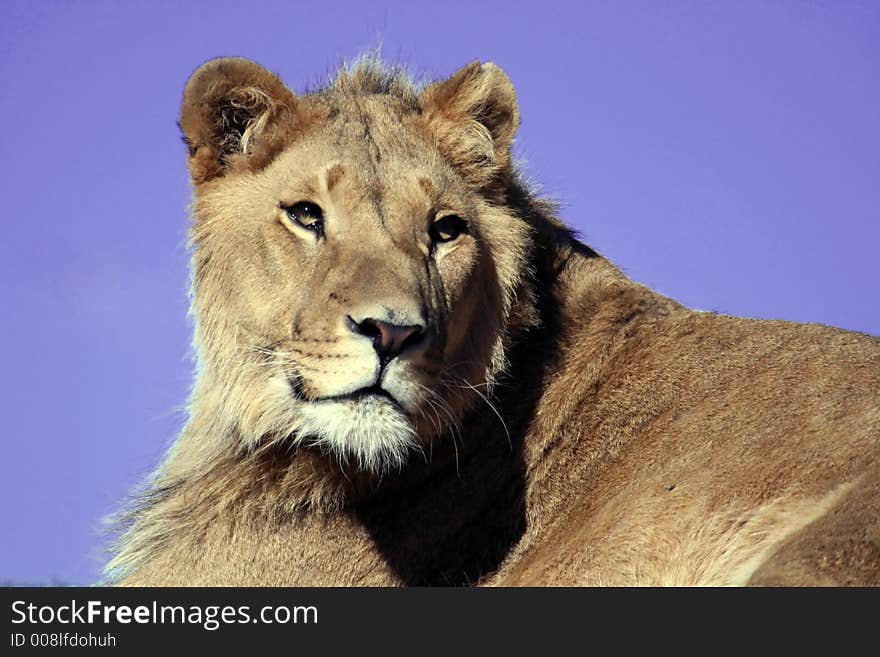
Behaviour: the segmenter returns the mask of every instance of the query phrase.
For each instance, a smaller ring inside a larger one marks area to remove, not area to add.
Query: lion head
[[[419,89],[402,74],[365,61],[343,71],[329,87],[296,96],[274,74],[244,59],[217,59],[198,68],[186,86],[180,118],[194,187],[192,240],[193,303],[199,368],[192,405],[195,421],[211,425],[214,435],[230,436],[244,450],[285,441],[305,449],[319,449],[374,473],[402,464],[411,452],[454,428],[472,405],[487,396],[505,364],[505,348],[513,329],[533,321],[525,290],[531,229],[504,201],[513,174],[510,149],[520,116],[509,78],[495,65],[471,63],[446,80]]]

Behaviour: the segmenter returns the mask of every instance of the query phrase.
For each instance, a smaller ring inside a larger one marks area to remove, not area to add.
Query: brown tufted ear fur
[[[278,77],[258,64],[242,58],[218,58],[205,63],[190,78],[185,88],[179,123],[189,150],[189,168],[194,183],[198,184],[242,167],[258,169],[266,165],[284,145],[296,123],[296,101],[293,93],[287,89]]]
[[[493,63],[472,62],[444,81],[430,85],[422,93],[420,99],[429,126],[441,150],[451,162],[475,184],[484,187],[508,172],[510,163],[510,149],[519,121],[519,111],[513,86],[506,74]]]

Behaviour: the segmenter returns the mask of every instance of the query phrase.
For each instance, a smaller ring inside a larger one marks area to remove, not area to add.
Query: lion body
[[[462,176],[492,202],[473,211],[485,243],[466,261],[468,242],[439,263],[446,332],[436,339],[450,368],[466,351],[485,365],[485,380],[466,372],[467,399],[451,396],[446,409],[452,421],[414,426],[420,445],[396,470],[368,471],[374,452],[335,451],[333,440],[312,446],[289,437],[305,425],[294,423],[284,436],[264,437],[282,424],[263,406],[290,393],[274,378],[237,388],[207,353],[193,397],[190,421],[134,509],[110,570],[126,585],[609,585],[880,584],[880,339],[828,327],[727,317],[690,310],[626,278],[612,264],[575,240],[542,205],[509,178],[500,196],[474,170]],[[266,179],[294,166],[264,132],[262,160],[237,178],[197,148],[198,126],[184,114],[199,212],[208,214],[266,188]],[[219,345],[231,335],[205,305],[257,317],[205,263],[225,256],[217,249],[204,256],[219,219],[195,218],[197,341]],[[357,272],[333,289],[302,294],[332,315],[341,288],[356,296],[382,248],[394,251],[397,240],[348,253],[315,280]],[[401,255],[378,293],[385,299],[412,284],[408,260]],[[340,368],[308,383],[294,403],[315,404]],[[268,308],[283,307],[282,296],[262,279],[249,290]],[[501,197],[520,227],[504,234],[495,223]],[[374,161],[389,161],[379,121],[373,120]],[[460,91],[432,87],[418,115]],[[496,142],[506,138],[504,121],[486,119],[485,99],[480,115]],[[303,351],[311,367],[340,353]],[[236,149],[253,136],[247,132],[270,121],[263,116],[235,139]],[[344,338],[328,323],[323,341],[338,345]],[[237,425],[216,420],[230,410],[246,420]],[[378,414],[373,422],[394,437],[395,426]],[[456,167],[463,151],[449,147],[443,154]],[[265,272],[275,261],[264,253],[254,266]],[[250,325],[275,326],[267,310]],[[503,171],[510,164],[497,154],[489,159]],[[229,351],[214,360],[229,368]],[[277,94],[274,79],[260,87]],[[476,265],[488,252],[492,266]],[[449,138],[445,123],[435,139]],[[361,435],[346,429],[345,441]],[[284,144],[303,137],[286,134]]]

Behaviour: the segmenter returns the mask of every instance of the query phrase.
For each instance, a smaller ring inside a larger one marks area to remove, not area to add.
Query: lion
[[[192,312],[197,366],[185,428],[127,510],[106,578],[119,585],[495,585],[878,585],[880,579],[880,339],[824,326],[739,318],[692,310],[629,279],[557,219],[555,208],[528,185],[510,153],[520,116],[513,84],[499,66],[475,61],[444,80],[418,85],[403,71],[367,59],[343,68],[325,87],[297,96],[275,74],[246,59],[221,58],[202,65],[186,84],[180,117],[194,191],[191,231]]]

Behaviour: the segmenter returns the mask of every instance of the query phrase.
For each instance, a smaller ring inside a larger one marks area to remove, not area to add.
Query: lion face
[[[187,86],[181,122],[190,150],[190,168],[195,185],[193,240],[194,308],[201,370],[195,392],[200,402],[248,448],[280,439],[318,447],[375,472],[403,462],[411,450],[456,426],[470,405],[484,396],[504,364],[503,350],[529,238],[527,226],[498,202],[509,167],[509,148],[518,118],[508,78],[493,66],[470,65],[448,80],[416,93],[401,79],[365,65],[343,74],[328,90],[297,98],[269,72],[245,60],[214,60],[197,71]]]

